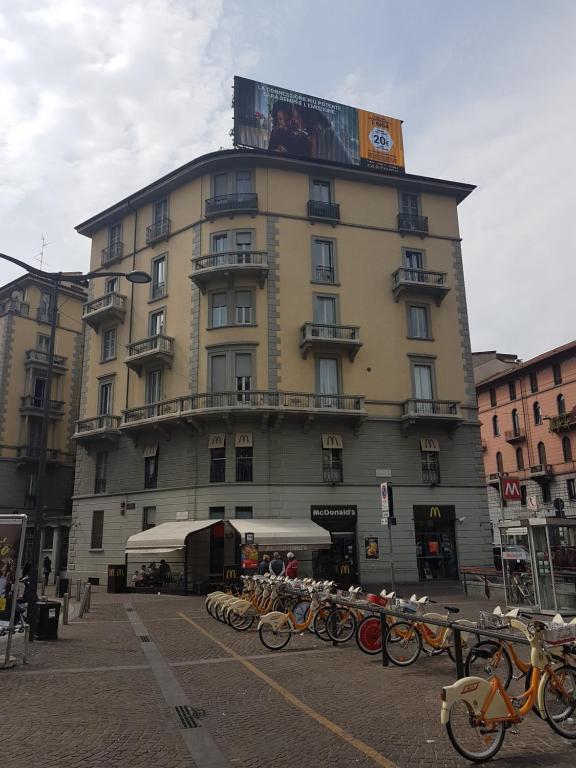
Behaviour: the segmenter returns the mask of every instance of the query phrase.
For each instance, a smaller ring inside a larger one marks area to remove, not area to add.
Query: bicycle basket
[[[497,630],[511,627],[509,621],[506,617],[480,610],[478,622],[478,628]]]
[[[549,623],[544,633],[545,644],[553,646],[568,644],[574,642],[576,639],[576,625],[567,624]]]
[[[396,607],[401,611],[411,614],[416,614],[418,611],[420,606],[417,603],[400,599],[396,601]]]

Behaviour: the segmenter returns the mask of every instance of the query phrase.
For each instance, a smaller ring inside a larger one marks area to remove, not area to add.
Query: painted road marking
[[[232,649],[183,613],[177,613],[192,626],[207,637],[256,676],[265,682],[290,703],[343,741],[370,758],[378,765],[384,768],[398,768],[398,766],[361,740],[357,738],[312,708],[284,687],[243,657],[238,654]]]

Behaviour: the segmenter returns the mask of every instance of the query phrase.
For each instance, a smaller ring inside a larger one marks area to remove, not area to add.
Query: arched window
[[[562,441],[562,446],[564,461],[567,462],[571,462],[573,459],[571,442],[569,437],[565,436]]]
[[[499,416],[495,415],[492,417],[493,435],[495,436],[499,436],[500,434],[498,417]]]
[[[502,474],[504,473],[502,456],[501,452],[497,452],[496,455],[496,459],[497,469],[498,473]]]
[[[533,404],[534,424],[537,425],[541,425],[542,423],[542,417],[541,412],[540,405],[538,401],[537,401]]]
[[[541,465],[545,466],[547,463],[545,446],[543,442],[539,442],[537,447],[539,462]]]
[[[566,413],[566,408],[565,399],[562,393],[557,396],[557,403],[558,415],[562,415]]]
[[[519,422],[518,413],[517,409],[513,409],[512,412],[512,427],[514,435],[517,436],[520,434],[520,427]]]
[[[519,470],[523,470],[524,468],[524,462],[523,451],[521,447],[516,448],[516,459],[517,469]]]

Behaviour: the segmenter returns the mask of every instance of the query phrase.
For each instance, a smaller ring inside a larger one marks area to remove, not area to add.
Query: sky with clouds
[[[515,352],[524,359],[576,338],[572,314],[576,269],[576,239],[573,183],[576,176],[575,128],[576,118],[576,3],[572,0],[467,0],[355,0],[201,0],[20,0],[0,10],[0,250],[36,264],[43,234],[48,241],[44,265],[48,269],[79,270],[88,268],[89,241],[74,232],[75,225],[138,188],[204,152],[231,146],[231,89],[234,73],[404,119],[407,172],[475,183],[479,187],[459,208],[473,348]],[[22,273],[0,261],[1,283]]]

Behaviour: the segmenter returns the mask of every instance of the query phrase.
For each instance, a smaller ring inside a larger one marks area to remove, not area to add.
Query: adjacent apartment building
[[[490,563],[491,539],[469,336],[457,206],[474,190],[469,184],[292,158],[257,150],[234,149],[201,156],[82,223],[76,230],[92,240],[91,269],[147,270],[153,278],[149,285],[133,285],[117,278],[93,282],[82,314],[86,328],[80,416],[74,437],[78,446],[69,568],[79,577],[106,577],[107,564],[123,563],[126,538],[155,524],[182,519],[286,518],[315,520],[331,532],[332,548],[304,561],[304,569],[330,575],[345,558],[361,581],[386,584],[390,573],[387,530],[381,525],[380,482],[392,482],[397,523],[393,530],[396,576],[400,581],[458,577],[459,566]]]
[[[36,481],[42,418],[44,407],[52,306],[51,286],[41,279],[29,274],[0,287],[0,513],[25,513],[28,517],[25,558],[31,557],[32,536],[36,499]],[[47,554],[51,558],[54,576],[66,569],[71,513],[74,467],[75,445],[71,439],[78,413],[84,333],[82,318],[82,308],[87,296],[82,288],[64,283],[61,287],[60,300],[57,312],[57,330],[50,409],[44,515],[42,531],[42,558]]]
[[[474,353],[474,357],[486,476],[495,544],[499,541],[496,522],[511,517],[527,517],[541,515],[576,515],[576,465],[573,460],[576,449],[576,342],[571,342],[524,362],[519,361],[515,355],[501,355],[495,352]],[[519,501],[501,501],[500,479],[507,476],[521,479],[521,497]]]

